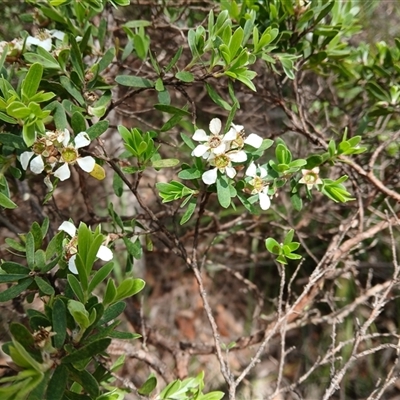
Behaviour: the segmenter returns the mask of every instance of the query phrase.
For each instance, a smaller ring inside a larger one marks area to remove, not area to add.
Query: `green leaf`
[[[138,389],[138,393],[143,396],[149,396],[154,389],[156,388],[157,384],[157,380],[153,373],[151,374],[144,384]]]
[[[219,170],[218,173],[216,183],[217,192],[218,200],[221,206],[227,209],[230,205],[231,201],[230,189],[230,185],[227,176],[224,174],[219,173]]]
[[[67,328],[66,311],[66,307],[64,302],[58,297],[54,302],[52,313],[52,323],[53,331],[57,334],[53,338],[53,343],[54,347],[61,349],[63,347],[66,336]]]
[[[110,273],[113,269],[114,265],[112,262],[108,262],[108,263],[101,267],[95,274],[89,284],[88,289],[89,292],[93,292],[93,291]]]
[[[117,289],[116,295],[114,299],[114,301],[118,301],[123,299],[129,297],[133,296],[138,293],[144,288],[145,284],[145,282],[141,279],[130,278],[126,279],[121,283]]]
[[[14,209],[18,207],[17,204],[16,204],[4,194],[0,192],[0,206],[7,209]]]
[[[105,338],[90,343],[80,348],[62,359],[61,362],[63,364],[75,363],[92,357],[106,350],[111,343],[111,339]]]
[[[190,137],[183,133],[180,133],[180,135],[185,144],[192,150],[196,147],[194,143]]]
[[[55,294],[55,290],[54,289],[47,281],[42,278],[38,276],[36,276],[35,279],[35,281],[39,289],[43,294],[51,296]]]
[[[22,95],[24,95],[29,99],[35,95],[37,91],[41,81],[43,73],[43,66],[38,63],[34,63],[29,69],[27,74],[24,79],[22,83],[21,89]]]
[[[78,101],[78,103],[82,106],[84,106],[86,102],[85,101],[80,91],[72,81],[65,76],[61,76],[60,79],[60,83],[73,98]]]
[[[77,111],[76,111],[72,114],[71,121],[71,126],[76,135],[77,134],[81,132],[85,132],[86,130],[86,121],[84,117],[81,112]]]
[[[120,176],[116,173],[114,173],[113,178],[113,189],[116,196],[121,197],[123,193],[123,185],[124,185],[123,181]]]
[[[268,251],[273,254],[278,255],[280,254],[281,250],[281,246],[275,239],[271,238],[267,238],[265,241],[265,245]]]
[[[123,301],[119,301],[107,308],[104,313],[97,325],[102,325],[107,323],[118,317],[124,310],[126,307],[126,303]]]
[[[64,397],[64,393],[67,387],[68,379],[68,369],[63,365],[58,365],[55,370],[48,384],[47,392],[46,396],[46,400],[62,400]]]
[[[22,345],[25,349],[29,350],[29,348],[34,346],[35,342],[33,336],[29,330],[23,325],[19,323],[12,322],[9,326],[11,335],[12,335],[14,339]]]
[[[162,168],[166,168],[173,167],[179,164],[180,163],[179,159],[175,159],[171,158],[172,159],[166,159],[156,160],[152,161],[152,167],[157,169]]]
[[[202,173],[196,168],[187,168],[189,169],[185,169],[179,172],[178,176],[180,179],[189,180],[198,179],[201,177]]]
[[[103,301],[103,304],[106,308],[106,305],[113,303],[116,295],[116,288],[113,279],[109,279],[107,283],[107,284]]]
[[[210,84],[206,83],[206,88],[207,92],[210,97],[214,102],[215,103],[226,110],[229,111],[232,109],[232,106],[221,97],[214,89]]]
[[[86,132],[91,140],[93,140],[97,138],[107,130],[109,126],[109,121],[104,120],[98,122],[86,130]]]
[[[191,197],[188,203],[187,204],[187,209],[183,215],[180,221],[180,225],[184,225],[187,221],[189,221],[193,214],[196,208],[197,200],[195,197]]]
[[[236,30],[232,36],[229,43],[229,51],[231,59],[233,59],[236,55],[242,43],[244,33],[243,29],[240,27],[236,29]]]
[[[148,79],[136,76],[119,75],[115,78],[116,82],[120,84],[120,85],[132,87],[143,88],[150,88],[154,87],[154,83]]]
[[[90,317],[89,313],[81,302],[73,300],[68,300],[67,308],[77,324],[83,329],[86,329],[91,324],[90,321]]]
[[[12,286],[5,290],[1,292],[0,293],[0,302],[5,302],[14,299],[31,285],[33,281],[33,278],[29,277],[18,282],[20,283],[17,284]]]
[[[167,73],[168,72],[173,68],[179,59],[182,53],[183,49],[183,48],[181,45],[178,50],[175,54],[171,60],[165,68],[165,72]]]
[[[187,71],[180,71],[175,74],[175,77],[179,80],[184,82],[189,83],[194,81],[194,77],[192,73]]]
[[[189,116],[192,114],[185,109],[179,108],[173,106],[162,104],[156,104],[155,103],[154,108],[160,111],[175,115],[185,116]]]
[[[81,287],[81,285],[77,278],[73,275],[69,273],[67,276],[67,279],[70,286],[77,298],[83,303],[85,302],[85,297]]]
[[[84,388],[85,392],[89,393],[89,396],[79,395],[75,393],[68,392],[68,400],[88,400],[97,399],[99,392],[99,386],[95,378],[89,372],[84,369],[79,371],[72,366],[73,365],[68,364],[67,367],[70,373],[70,378]],[[79,398],[75,397],[71,397],[71,394],[75,396],[79,396]]]

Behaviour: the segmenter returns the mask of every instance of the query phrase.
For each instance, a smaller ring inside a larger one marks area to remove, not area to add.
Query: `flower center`
[[[252,192],[253,194],[258,193],[262,191],[265,185],[263,179],[260,177],[257,176],[248,183],[253,187],[253,191]]]
[[[62,159],[69,164],[73,164],[77,159],[79,155],[76,149],[72,147],[66,147],[62,152]]]
[[[213,135],[215,136],[210,137],[209,142],[210,149],[211,148],[216,148],[221,145],[221,140],[219,136]]]
[[[239,148],[239,149],[243,148],[244,144],[244,140],[242,135],[239,133],[236,138],[232,143],[232,148]]]
[[[317,181],[318,177],[317,174],[316,174],[312,172],[308,172],[304,177],[304,181],[308,184],[313,184]]]
[[[50,34],[46,31],[44,30],[42,30],[38,32],[36,36],[40,41],[44,41],[49,38],[51,38]]]
[[[227,167],[230,163],[230,160],[228,156],[224,154],[221,154],[216,157],[214,161],[215,165],[218,169],[222,169]]]

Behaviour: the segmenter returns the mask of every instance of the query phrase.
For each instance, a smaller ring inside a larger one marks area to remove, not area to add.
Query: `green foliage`
[[[44,28],[33,37],[26,33],[0,45],[0,206],[8,211],[17,208],[20,181],[31,182],[32,174],[41,176],[47,192],[45,201],[50,200],[58,184],[70,178],[72,168],[78,167],[99,181],[105,178],[107,165],[113,169],[112,187],[116,196],[123,198],[126,190],[133,192],[159,231],[160,222],[138,194],[137,187],[145,171],[178,167],[158,181],[156,188],[163,203],[180,202],[175,208],[181,227],[197,217],[195,230],[197,235],[205,211],[225,217],[238,210],[272,220],[278,227],[290,220],[278,221],[288,211],[299,213],[315,198],[344,203],[356,200],[349,190],[347,167],[355,160],[376,161],[381,151],[396,158],[400,144],[386,129],[398,129],[398,113],[400,105],[400,42],[353,45],[350,39],[361,30],[357,18],[359,7],[354,1],[315,0],[310,2],[273,0],[266,2],[220,0],[209,12],[188,10],[184,13],[167,4],[160,8],[175,30],[181,31],[183,43],[164,55],[151,38],[158,26],[149,18],[126,20],[114,36],[106,14],[112,9],[130,5],[130,0],[29,0],[35,11],[29,20]],[[1,260],[0,283],[8,286],[0,293],[0,302],[20,299],[24,294],[30,304],[35,298],[43,303],[43,310],[27,309],[28,325],[10,324],[11,340],[2,347],[18,368],[13,375],[0,378],[0,397],[5,399],[22,398],[71,399],[123,399],[124,392],[116,388],[103,360],[112,339],[136,339],[140,335],[116,330],[127,299],[142,291],[146,282],[132,276],[133,261],[142,258],[144,244],[151,251],[155,232],[131,218],[125,218],[110,202],[107,208],[112,234],[104,237],[99,226],[93,230],[83,223],[76,228],[70,225],[53,235],[48,218],[34,223],[17,239],[6,238],[5,243],[21,262]],[[111,158],[105,151],[102,136],[113,124],[109,119],[112,110],[138,94],[153,99],[150,108],[159,124],[143,119],[140,127],[119,125],[116,132],[125,150],[117,157]],[[249,95],[268,98],[268,104],[284,111],[286,116],[277,132],[249,133],[247,127],[237,124]],[[162,399],[221,399],[222,392],[204,393],[204,373],[196,377],[173,381],[158,395]],[[265,247],[281,265],[300,260],[300,242],[293,242],[294,230],[290,228],[282,243],[271,237],[265,239]],[[311,118],[304,118],[304,104],[299,98],[314,91],[313,78],[324,79],[334,73],[329,96],[312,96]],[[210,115],[208,129],[201,127],[204,123],[194,100],[198,86],[202,88],[214,114],[224,116],[224,122]],[[125,270],[111,260],[107,252],[110,241],[120,244],[127,259]],[[137,392],[144,396],[153,395],[158,381],[151,375]],[[372,181],[377,179],[383,164],[362,174]],[[276,92],[257,76],[262,72],[276,82]],[[328,138],[320,132],[323,119],[329,121]],[[128,92],[116,101],[113,97],[120,85]],[[173,18],[187,17],[185,29]],[[294,142],[294,135],[301,135],[304,142]],[[107,262],[98,267],[96,263],[99,259]],[[373,132],[379,124],[379,135]]]

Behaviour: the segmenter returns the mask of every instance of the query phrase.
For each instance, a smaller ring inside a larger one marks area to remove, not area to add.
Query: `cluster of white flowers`
[[[47,131],[44,136],[37,139],[32,147],[32,151],[27,151],[21,154],[20,161],[24,171],[29,167],[34,174],[39,174],[45,171],[48,175],[45,181],[46,185],[51,186],[49,175],[53,175],[63,181],[69,178],[71,174],[69,166],[77,163],[82,170],[89,173],[93,171],[95,167],[95,161],[93,157],[89,156],[82,157],[77,150],[90,145],[90,138],[86,132],[81,132],[71,141],[71,136],[69,131],[66,129],[62,131]]]
[[[259,135],[252,133],[246,137],[243,126],[233,124],[226,134],[221,133],[222,124],[218,118],[213,118],[209,124],[210,136],[203,129],[199,129],[194,132],[192,139],[200,143],[192,152],[192,156],[205,158],[212,168],[202,174],[202,178],[203,182],[208,185],[214,184],[217,180],[218,172],[225,174],[230,178],[234,178],[237,173],[235,166],[242,166],[247,160],[247,153],[243,150],[245,145],[249,145],[255,149],[259,149],[262,144],[263,140]],[[268,173],[264,168],[258,167],[259,173],[258,175],[256,165],[252,162],[246,171],[246,176],[253,178],[249,182],[251,194],[258,195],[261,207],[264,211],[270,207],[270,199],[268,195],[268,185],[265,179]]]
[[[77,244],[78,239],[76,234],[78,229],[72,223],[68,221],[64,221],[58,229],[67,233],[71,238],[64,243],[65,258],[67,258],[69,271],[74,274],[78,274],[75,261],[76,259],[76,255],[78,251]],[[107,246],[101,245],[97,253],[97,258],[98,258],[104,261],[110,261],[113,257],[113,253]]]

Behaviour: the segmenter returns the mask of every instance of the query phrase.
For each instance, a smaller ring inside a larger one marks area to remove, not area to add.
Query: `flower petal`
[[[229,154],[229,158],[230,158],[232,162],[237,162],[235,163],[243,162],[247,160],[247,154],[243,151],[239,151],[234,153]]]
[[[209,138],[209,137],[203,129],[197,129],[194,133],[192,137],[193,140],[201,142],[207,142]]]
[[[266,210],[270,208],[271,203],[270,199],[268,195],[262,191],[262,192],[259,193],[259,198],[260,206],[262,210]]]
[[[254,162],[251,162],[251,163],[247,169],[245,173],[245,175],[251,177],[255,177],[256,175],[256,166]]]
[[[52,37],[56,37],[55,38],[60,40],[63,41],[65,34],[64,32],[57,30],[51,30],[50,33]]]
[[[203,173],[202,178],[203,182],[208,185],[214,184],[216,182],[217,178],[217,168],[214,168]]]
[[[230,178],[234,178],[236,176],[236,172],[235,168],[228,166],[225,169],[226,175]]]
[[[231,123],[231,130],[232,128],[235,132],[237,134],[243,131],[244,130],[244,126],[240,125],[236,125],[233,123]]]
[[[262,145],[263,139],[259,135],[252,133],[244,140],[245,145],[246,144],[248,144],[257,149]]]
[[[267,170],[263,167],[259,167],[260,172],[260,176],[261,178],[265,178],[268,174]]]
[[[212,153],[216,154],[214,155],[218,155],[222,154],[228,150],[227,146],[228,147],[226,142],[222,142],[221,144],[212,150]]]
[[[36,174],[40,174],[44,169],[44,163],[41,155],[39,155],[32,159],[32,160],[30,164],[30,168],[33,173]]]
[[[196,157],[200,157],[204,155],[209,149],[209,147],[205,145],[201,144],[200,144],[192,151],[191,155]]]
[[[74,225],[74,224],[69,221],[64,221],[59,227],[58,229],[67,233],[72,237],[74,237],[76,234],[77,229]]]
[[[78,270],[77,270],[75,261],[76,257],[76,254],[69,259],[68,264],[69,271],[74,274],[78,274]]]
[[[90,143],[91,142],[89,137],[87,133],[85,132],[81,132],[74,138],[75,148],[77,149],[88,146]]]
[[[107,247],[103,245],[101,245],[97,253],[97,257],[104,261],[109,261],[113,258],[113,254],[111,250]]]
[[[68,164],[66,163],[64,163],[56,172],[55,170],[54,176],[58,178],[62,181],[63,181],[70,178],[71,175]]]
[[[236,139],[237,137],[237,133],[235,129],[234,128],[230,128],[226,134],[224,135],[222,140],[225,142],[228,141],[232,141]]]
[[[20,156],[20,159],[21,165],[24,170],[26,170],[28,166],[30,160],[34,154],[34,152],[33,152],[25,151],[27,152],[23,152]]]
[[[96,162],[95,162],[94,158],[90,156],[86,156],[86,157],[79,158],[78,157],[77,162],[81,169],[88,173],[92,172],[95,167]]]
[[[211,120],[209,126],[210,132],[214,134],[214,135],[218,135],[220,133],[222,126],[221,121],[219,118],[215,118]]]
[[[67,129],[63,129],[65,130],[61,132],[60,133],[57,138],[57,139],[60,144],[61,142],[64,147],[68,146],[70,139],[70,133]]]

